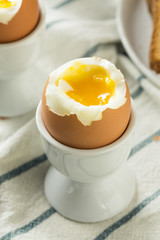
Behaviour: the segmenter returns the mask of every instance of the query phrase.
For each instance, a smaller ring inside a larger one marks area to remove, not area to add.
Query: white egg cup
[[[28,35],[22,39],[14,42],[0,44],[0,116],[10,117],[26,113],[27,112],[36,107],[40,100],[44,84],[47,76],[43,69],[36,64],[38,60],[41,49],[44,43],[45,27],[45,22],[46,14],[44,5],[42,1],[40,1],[40,13],[41,11],[40,19],[37,25],[33,31]]]
[[[115,142],[107,146],[95,149],[87,150],[72,148],[62,144],[55,140],[47,131],[43,122],[41,114],[41,101],[36,111],[36,121],[42,140],[45,152],[52,166],[49,169],[45,181],[45,195],[52,206],[62,215],[70,219],[82,222],[96,222],[111,218],[125,209],[132,199],[135,191],[135,177],[133,172],[126,162],[130,152],[132,144],[133,132],[135,124],[135,111],[132,102],[132,111],[129,124],[124,134]]]

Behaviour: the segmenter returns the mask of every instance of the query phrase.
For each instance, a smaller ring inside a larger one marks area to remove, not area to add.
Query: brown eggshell
[[[49,133],[53,137],[58,141],[66,145],[74,148],[85,149],[91,149],[100,147],[105,146],[111,143],[116,140],[122,135],[126,128],[128,124],[130,118],[131,110],[131,101],[130,94],[127,83],[126,81],[126,96],[127,100],[124,105],[117,109],[107,109],[103,112],[103,116],[101,120],[95,121],[89,126],[85,126],[78,120],[76,115],[60,116],[50,111],[46,104],[46,100],[45,93],[48,82],[48,80],[43,91],[42,102],[42,117],[45,125]]]
[[[22,4],[17,14],[11,19],[7,25],[5,24],[0,23],[0,43],[7,43],[15,41],[20,39],[26,36],[27,35],[34,29],[38,22],[40,14],[40,12],[38,0],[23,0],[22,3]]]

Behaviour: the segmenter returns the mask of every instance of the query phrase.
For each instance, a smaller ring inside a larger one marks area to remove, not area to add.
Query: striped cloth
[[[147,78],[139,72],[127,57],[121,45],[115,19],[117,1],[103,0],[45,0],[47,12],[46,27],[46,38],[42,55],[42,64],[48,71],[48,73],[56,67],[71,59],[96,55],[114,62],[122,71],[128,82],[132,98],[134,99],[137,116],[137,121],[134,140],[133,147],[128,160],[136,175],[137,181],[137,187],[135,196],[131,204],[120,214],[109,220],[97,223],[89,224],[84,224],[68,220],[59,215],[49,204],[44,195],[43,185],[45,176],[49,166],[49,163],[43,150],[35,121],[35,109],[29,113],[23,116],[10,119],[0,119],[0,240],[7,240],[11,239],[18,240],[94,240],[113,239],[134,240],[141,239],[160,240],[160,119],[160,110],[159,103],[160,97],[159,90],[153,86]]]

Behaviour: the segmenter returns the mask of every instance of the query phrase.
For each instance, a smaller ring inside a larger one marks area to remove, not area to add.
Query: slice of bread
[[[151,14],[153,22],[153,26],[152,35],[150,46],[149,60],[150,68],[156,72],[156,73],[160,73],[160,0],[146,0],[149,8],[149,10]]]

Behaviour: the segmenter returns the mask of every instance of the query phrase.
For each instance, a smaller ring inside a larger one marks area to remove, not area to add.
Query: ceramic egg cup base
[[[135,178],[134,174],[132,170],[127,164],[123,164],[121,168],[105,177],[104,179],[96,181],[92,183],[83,183],[75,181],[59,173],[56,169],[51,166],[48,171],[45,181],[45,194],[50,204],[62,215],[67,218],[80,222],[96,222],[106,220],[116,215],[125,209],[131,201],[134,195],[135,189]]]

